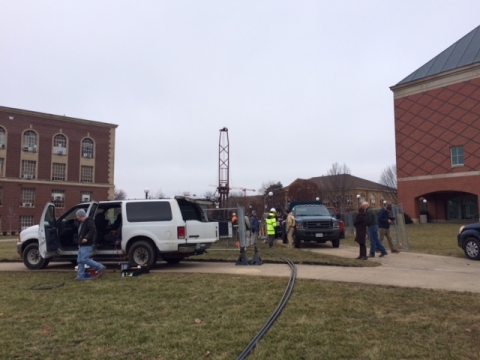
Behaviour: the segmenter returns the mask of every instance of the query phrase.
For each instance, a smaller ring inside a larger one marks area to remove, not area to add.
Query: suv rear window
[[[143,202],[132,202],[126,204],[127,216],[128,222],[143,222],[164,221],[168,221],[172,220],[172,213],[170,203],[166,201],[162,202],[154,201],[147,201]]]

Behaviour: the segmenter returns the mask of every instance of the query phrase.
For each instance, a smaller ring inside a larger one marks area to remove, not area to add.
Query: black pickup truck
[[[316,203],[292,203],[290,206],[296,221],[295,238],[295,247],[299,249],[301,241],[308,242],[326,243],[327,241],[331,241],[334,248],[338,248],[340,244],[340,236],[339,221],[334,217],[332,217],[329,211],[324,205]]]

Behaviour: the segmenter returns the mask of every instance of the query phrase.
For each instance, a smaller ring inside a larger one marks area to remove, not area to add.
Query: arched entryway
[[[478,221],[479,217],[478,196],[474,194],[462,192],[455,192],[436,192],[425,194],[415,199],[417,203],[416,207],[418,215],[426,214],[429,222],[460,221]]]

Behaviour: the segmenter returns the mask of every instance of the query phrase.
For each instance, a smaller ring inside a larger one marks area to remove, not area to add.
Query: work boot
[[[392,253],[398,253],[401,251],[399,251],[395,249],[391,250]]]
[[[385,253],[381,253],[379,257],[383,257],[389,254],[386,252]]]
[[[363,260],[368,260],[368,257],[366,256],[364,256],[359,259]]]

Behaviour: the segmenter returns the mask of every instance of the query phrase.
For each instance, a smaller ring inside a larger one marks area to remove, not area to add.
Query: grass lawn
[[[100,279],[80,283],[73,281],[74,271],[68,273],[38,272],[0,273],[0,359],[164,359],[235,359],[273,312],[286,286],[287,279],[217,275],[153,273],[132,278],[122,278],[119,273],[107,273]],[[309,280],[298,280],[293,294],[285,310],[251,355],[250,359],[480,359],[480,312],[480,295],[476,294],[338,283]],[[40,284],[59,285],[65,285],[51,290],[35,291],[31,287]]]
[[[1,241],[0,239],[0,261],[21,261],[21,259],[19,255],[16,250],[17,238],[5,239],[3,237]]]

